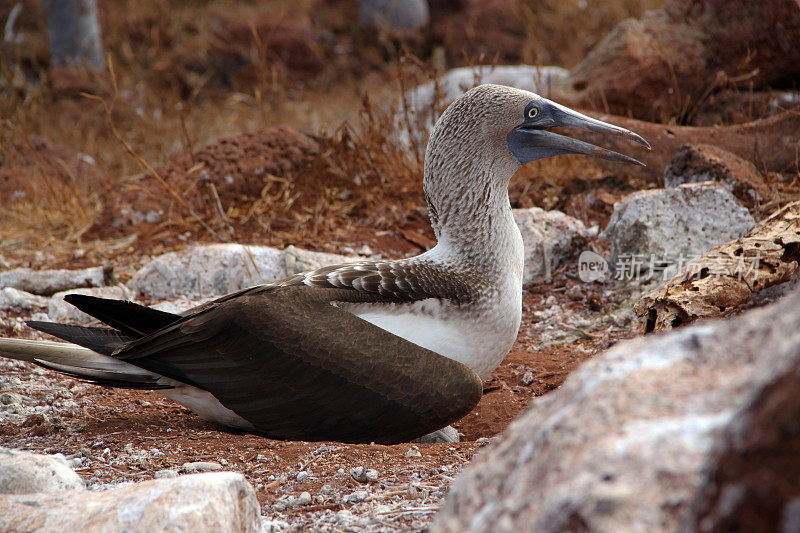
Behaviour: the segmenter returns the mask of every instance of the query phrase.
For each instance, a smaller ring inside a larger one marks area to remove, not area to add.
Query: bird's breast
[[[448,300],[431,298],[409,303],[361,303],[357,304],[338,302],[338,306],[375,325],[415,344],[466,365],[485,380],[507,354],[515,341],[519,328],[521,312],[521,298],[502,303],[498,298],[467,304],[455,305]]]

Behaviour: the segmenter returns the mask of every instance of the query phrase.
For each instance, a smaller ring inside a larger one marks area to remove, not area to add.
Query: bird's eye
[[[527,114],[529,118],[535,118],[539,113],[539,109],[536,107],[532,107],[527,111],[529,112]]]

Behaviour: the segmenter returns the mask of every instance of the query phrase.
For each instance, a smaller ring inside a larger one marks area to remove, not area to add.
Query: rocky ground
[[[461,433],[461,442],[386,446],[333,443],[281,442],[213,427],[182,407],[152,392],[109,390],[86,384],[25,363],[1,360],[0,387],[0,445],[48,454],[62,454],[90,490],[103,490],[126,483],[209,470],[240,471],[253,486],[265,519],[278,528],[282,524],[337,528],[369,526],[375,530],[423,529],[438,509],[453,477],[524,408],[530,398],[557,388],[574,366],[635,331],[630,304],[631,288],[625,285],[585,283],[576,278],[577,265],[566,261],[556,271],[552,280],[530,283],[524,294],[524,317],[519,339],[504,363],[485,384],[485,395],[476,409],[454,427]],[[54,298],[28,296],[30,307],[23,310],[18,304],[5,305],[2,334],[6,336],[42,338],[24,325],[23,319],[61,312],[61,305],[49,305]]]

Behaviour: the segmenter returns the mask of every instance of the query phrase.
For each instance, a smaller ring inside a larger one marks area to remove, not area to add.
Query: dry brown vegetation
[[[623,0],[585,8],[580,1],[557,2],[491,1],[432,2],[432,26],[421,35],[406,39],[363,31],[356,26],[356,1],[212,2],[99,1],[104,46],[114,75],[49,70],[44,29],[37,1],[24,3],[10,42],[2,42],[0,115],[0,193],[4,208],[0,216],[4,255],[23,258],[32,245],[54,251],[101,247],[87,232],[124,183],[198,150],[217,139],[283,124],[316,135],[322,146],[315,198],[286,201],[296,194],[293,175],[282,176],[271,189],[249,197],[245,204],[225,203],[219,211],[207,186],[200,217],[215,230],[197,232],[203,239],[231,238],[220,218],[251,224],[247,230],[234,225],[233,238],[269,242],[305,242],[349,228],[354,219],[383,230],[392,225],[425,226],[425,207],[420,192],[421,162],[408,159],[394,144],[388,103],[396,101],[402,87],[427,79],[440,68],[487,62],[539,61],[571,66],[619,20],[660,4],[659,0]],[[182,212],[161,229],[176,233],[198,226],[197,216]],[[285,217],[294,208],[295,223],[276,228],[264,220]],[[559,174],[562,164],[547,164],[530,175]],[[519,187],[515,200],[525,205],[542,198],[522,199],[531,183]],[[5,20],[16,2],[1,1],[0,20]],[[156,196],[172,195],[161,184],[150,192]],[[436,49],[447,51],[444,65]],[[341,182],[355,179],[348,188]]]

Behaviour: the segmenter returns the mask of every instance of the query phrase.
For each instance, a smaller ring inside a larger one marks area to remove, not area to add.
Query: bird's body
[[[623,134],[647,144],[631,132],[585,117],[528,92],[488,84],[469,91],[446,110],[433,130],[426,154],[424,189],[438,243],[432,250],[413,258],[329,266],[229,295],[178,316],[129,303],[72,295],[66,300],[113,328],[91,328],[36,322],[30,325],[81,346],[0,339],[0,354],[37,363],[103,385],[158,390],[209,420],[283,439],[395,442],[424,435],[464,416],[481,399],[481,383],[503,359],[515,341],[521,321],[523,246],[508,200],[508,183],[515,171],[527,161],[564,153],[583,153],[629,162],[630,158],[545,131],[561,123]]]

